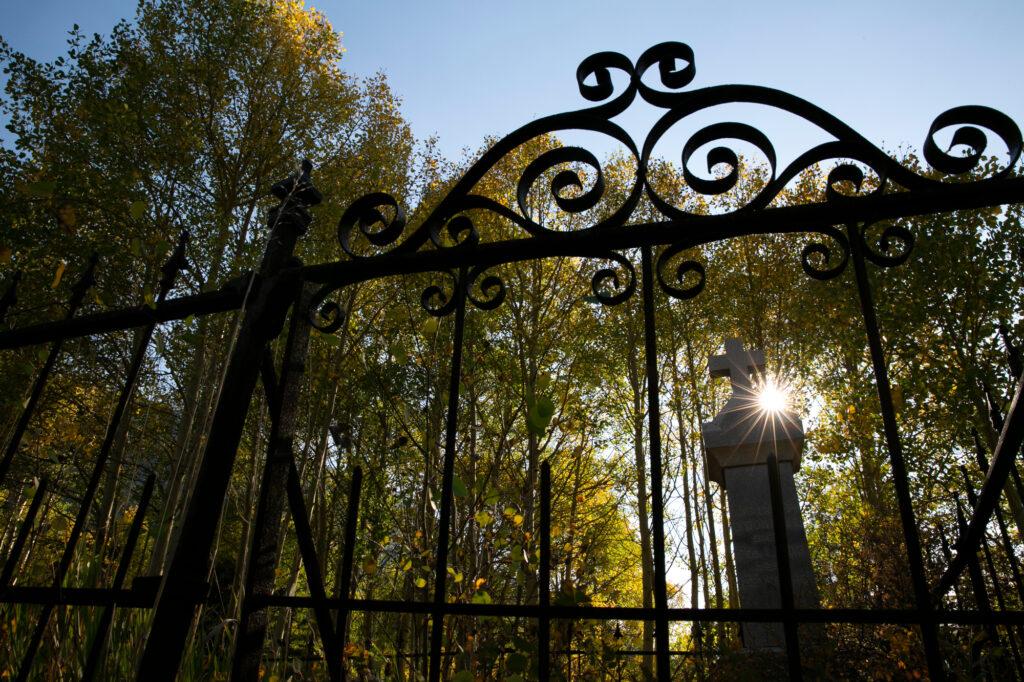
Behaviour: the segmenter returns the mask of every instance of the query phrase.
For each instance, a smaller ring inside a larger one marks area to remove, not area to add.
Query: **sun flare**
[[[757,396],[757,401],[759,406],[762,411],[770,413],[776,413],[784,411],[787,407],[789,402],[789,395],[787,390],[779,385],[773,380],[767,380],[761,388]]]

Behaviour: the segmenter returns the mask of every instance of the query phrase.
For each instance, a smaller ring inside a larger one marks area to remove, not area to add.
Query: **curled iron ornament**
[[[307,320],[312,327],[325,334],[331,334],[339,330],[346,321],[346,313],[338,303],[327,299],[337,288],[330,285],[325,285],[315,292],[311,300],[310,306],[307,312]]]
[[[371,193],[350,204],[337,225],[340,248],[352,259],[411,253],[425,248],[472,251],[485,239],[467,212],[486,211],[525,233],[526,238],[570,240],[574,255],[601,259],[606,252],[586,244],[587,233],[626,227],[644,194],[664,220],[708,221],[706,229],[685,237],[691,244],[712,242],[735,236],[735,230],[715,231],[714,216],[703,216],[676,205],[671,197],[661,196],[647,174],[654,151],[667,132],[685,119],[717,106],[736,103],[763,106],[803,119],[834,139],[809,148],[781,169],[773,143],[765,133],[743,122],[725,121],[704,126],[684,141],[679,151],[683,181],[696,194],[719,195],[737,187],[743,161],[734,142],[753,146],[767,168],[766,181],[734,210],[745,214],[767,209],[800,174],[823,163],[836,162],[829,172],[822,199],[832,202],[854,201],[898,187],[910,191],[941,189],[947,182],[903,166],[832,114],[800,97],[775,89],[745,84],[691,88],[697,72],[694,51],[685,43],[669,42],[650,47],[634,61],[618,52],[600,52],[583,59],[576,71],[576,85],[588,107],[540,118],[499,139],[469,167],[418,225],[409,226],[399,200],[385,193]],[[957,183],[977,185],[1008,175],[1019,161],[1024,145],[1019,127],[1006,115],[984,106],[961,106],[941,113],[931,124],[924,139],[923,156],[928,166],[943,176],[961,176],[980,168],[993,134],[1006,147],[1007,163],[986,178],[967,177]],[[515,150],[533,139],[572,130],[601,134],[624,147],[635,163],[635,172],[621,192],[610,193],[601,160],[582,146],[547,148],[526,165],[516,183],[514,200],[509,205],[475,192],[481,180]],[[811,229],[829,239],[807,245],[800,256],[804,270],[813,277],[826,279],[840,274],[850,255],[847,241],[830,229]],[[639,144],[613,120],[638,98],[664,111]],[[587,223],[566,233],[541,223],[531,208],[531,196],[547,178],[546,199],[566,215],[585,215]],[[633,281],[632,266],[626,266],[627,280],[622,278],[619,257],[611,257],[617,266],[598,270],[592,285],[599,300],[618,300]],[[913,242],[904,229],[896,227],[885,230],[876,248],[865,248],[865,257],[883,266],[903,261],[890,254],[886,244],[904,249]],[[680,286],[679,274],[703,281],[704,273],[688,263],[683,273],[662,269],[661,280],[687,294],[690,286]],[[948,149],[941,149],[936,138],[952,129]],[[707,166],[706,174],[695,171],[700,160]],[[855,188],[852,194],[842,191],[847,182]],[[865,170],[874,176],[870,184],[865,178]],[[609,284],[618,294],[606,294]]]
[[[337,229],[338,241],[345,253],[352,258],[362,257],[352,248],[351,235],[356,228],[373,246],[386,247],[398,240],[404,231],[406,224],[404,212],[398,201],[390,195],[382,192],[374,192],[359,198],[348,207],[339,221]],[[394,214],[390,219],[381,211],[382,207],[388,209]],[[377,225],[381,226],[374,230]]]
[[[635,268],[628,258],[617,252],[612,251],[597,257],[603,260],[609,260],[618,265],[619,269],[612,267],[603,267],[598,269],[591,278],[591,289],[594,297],[604,305],[613,306],[623,303],[631,297],[636,289],[637,280]],[[624,273],[625,277],[620,277],[619,268]]]
[[[430,237],[436,248],[469,248],[479,243],[479,234],[472,220],[466,215],[460,214],[454,216],[443,224],[443,231],[447,236],[451,243],[446,245],[442,230],[442,224],[432,226]]]
[[[665,293],[674,298],[682,300],[692,299],[701,293],[706,285],[706,270],[703,264],[695,260],[689,259],[683,259],[675,264],[673,270],[672,263],[676,256],[693,247],[689,244],[670,245],[662,250],[655,263],[655,273],[660,286]],[[666,280],[666,271],[671,272],[671,277]],[[689,279],[693,283],[686,283]]]
[[[864,257],[879,267],[893,267],[903,264],[908,260],[915,242],[914,234],[908,229],[898,223],[893,222],[886,224],[878,238],[874,240],[868,239],[868,232],[876,223],[865,223],[855,227],[853,231],[859,241]]]
[[[558,172],[551,180],[550,191],[553,199],[560,209],[568,213],[579,213],[590,209],[597,205],[603,195],[605,186],[600,163],[592,153],[580,147],[570,146],[552,149],[531,162],[524,171],[517,185],[517,199],[520,210],[523,216],[530,218],[531,212],[528,203],[529,193],[534,184],[541,175],[559,165],[573,162],[586,164],[597,173],[591,189],[584,191],[584,183],[577,171],[568,169]],[[575,188],[581,193],[574,197],[566,196],[563,191],[571,187]]]
[[[843,273],[849,261],[851,251],[849,242],[843,232],[833,227],[819,228],[819,233],[828,237],[838,246],[839,256],[833,263],[834,249],[824,242],[813,241],[805,245],[801,253],[801,267],[807,275],[819,281],[826,281],[837,277]],[[815,260],[820,261],[818,265]]]
[[[428,285],[422,292],[420,302],[423,309],[433,317],[444,317],[454,312],[458,304],[458,289],[463,286],[467,302],[482,310],[492,310],[500,306],[506,296],[506,284],[497,274],[489,273],[487,267],[474,267],[467,272],[464,279],[454,272],[449,270],[443,271],[446,280],[450,282],[450,292],[439,284]]]
[[[452,313],[458,304],[457,287],[466,285],[459,281],[459,276],[451,271],[442,271],[451,284],[451,292],[446,291],[444,287],[438,284],[429,285],[422,292],[420,301],[422,309],[433,317],[444,317]]]
[[[466,294],[469,301],[480,310],[493,310],[500,306],[505,299],[507,292],[506,286],[502,278],[493,273],[487,274],[487,268],[479,267],[471,269],[468,273],[468,277]],[[477,288],[481,291],[479,295],[474,292]]]

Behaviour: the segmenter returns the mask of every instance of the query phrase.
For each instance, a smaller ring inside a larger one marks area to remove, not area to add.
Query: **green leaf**
[[[455,476],[453,479],[453,494],[457,497],[467,497],[469,493],[467,487],[459,477]]]
[[[475,514],[474,518],[480,526],[486,526],[490,524],[493,520],[492,515],[485,510],[481,510]]]
[[[438,326],[438,319],[433,317],[429,317],[424,320],[420,327],[420,333],[425,337],[431,337],[437,332]]]
[[[451,682],[473,682],[474,678],[471,672],[467,670],[461,670],[451,677]]]
[[[476,592],[471,599],[471,603],[478,604],[489,604],[493,602],[490,596],[486,591],[481,590]]]
[[[148,207],[148,202],[140,200],[132,203],[129,209],[130,214],[133,219],[138,220],[142,218]]]
[[[527,425],[529,430],[536,435],[543,435],[550,423],[554,413],[555,407],[551,399],[545,396],[527,401]]]

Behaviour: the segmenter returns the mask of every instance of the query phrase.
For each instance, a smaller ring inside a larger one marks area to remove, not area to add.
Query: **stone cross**
[[[781,608],[781,601],[767,461],[771,451],[777,455],[795,606],[799,608],[817,608],[818,596],[794,481],[794,471],[798,469],[803,442],[801,419],[792,411],[766,412],[757,402],[751,375],[763,371],[765,362],[762,351],[745,351],[739,339],[725,341],[725,354],[709,358],[709,371],[712,377],[728,377],[732,384],[733,394],[712,421],[701,425],[709,476],[725,490],[734,551],[740,606],[744,608]],[[783,628],[780,623],[741,623],[744,647],[749,650],[782,651],[785,645]]]
[[[737,339],[728,339],[725,343],[725,354],[711,357],[709,361],[709,370],[712,377],[728,377],[731,382],[733,394],[748,392],[752,390],[751,373],[763,373],[765,365],[763,351],[744,351],[742,342]]]

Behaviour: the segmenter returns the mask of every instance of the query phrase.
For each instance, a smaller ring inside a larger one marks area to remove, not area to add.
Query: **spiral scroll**
[[[307,319],[312,327],[325,334],[331,334],[339,330],[345,322],[346,318],[345,312],[337,302],[327,300],[327,297],[337,288],[327,285],[318,290],[313,296],[307,314]]]
[[[892,267],[900,265],[908,260],[915,241],[913,233],[905,227],[896,223],[886,225],[876,240],[867,239],[868,231],[874,226],[873,222],[859,226],[856,232],[865,257],[873,263],[881,267]]]
[[[469,271],[466,295],[469,301],[477,308],[483,310],[492,310],[498,307],[503,303],[507,292],[505,283],[500,277],[494,274],[486,274],[487,268],[478,267]],[[476,293],[475,289],[479,289],[480,294]]]
[[[838,229],[831,227],[818,229],[820,233],[828,237],[838,245],[840,256],[833,262],[834,255],[833,249],[824,242],[811,242],[804,247],[801,253],[801,266],[805,273],[812,278],[822,281],[833,279],[843,273],[849,261],[850,255],[850,245],[845,235]]]
[[[708,196],[721,195],[738,187],[743,160],[734,143],[752,146],[766,167],[765,182],[748,195],[737,196],[739,204],[730,210],[750,215],[769,208],[803,172],[831,163],[823,193],[810,202],[845,205],[901,190],[936,192],[953,182],[980,187],[1008,175],[1019,162],[1024,145],[1020,129],[1007,115],[983,106],[956,107],[938,115],[927,130],[922,157],[939,176],[903,166],[835,116],[804,99],[779,90],[751,85],[728,85],[693,88],[696,71],[694,50],[682,42],[666,42],[647,49],[635,61],[617,52],[600,52],[584,59],[575,72],[576,87],[589,106],[538,119],[501,138],[464,172],[417,226],[409,226],[398,199],[378,191],[352,202],[336,226],[340,249],[351,259],[383,258],[432,249],[448,252],[444,267],[477,261],[464,255],[494,245],[469,216],[470,211],[488,213],[522,233],[523,240],[560,240],[557,254],[612,260],[615,265],[598,269],[591,282],[597,300],[611,304],[627,299],[635,286],[635,271],[621,254],[604,251],[642,245],[625,233],[645,194],[657,215],[644,215],[647,227],[660,218],[688,223],[686,239],[691,246],[756,232],[794,231],[784,226],[721,229],[715,215],[699,215],[676,203],[685,192],[662,197],[648,173],[655,148],[676,125],[714,107],[731,104],[764,106],[810,123],[832,140],[807,149],[783,168],[767,134],[744,122],[726,121],[708,124],[685,139],[679,152],[682,178],[689,191]],[[527,163],[516,183],[514,200],[507,204],[479,192],[481,181],[527,142],[568,130],[600,134],[623,146],[637,169],[621,190],[610,193],[608,175],[597,156],[581,146],[566,146],[543,150]],[[851,243],[839,230],[800,228],[826,238],[804,246],[800,264],[810,277],[827,280],[842,273],[851,255]],[[661,253],[658,274],[662,288],[671,295],[687,299],[699,293],[707,273],[693,260],[670,266],[683,247],[674,245]],[[914,239],[904,227],[891,225],[869,244],[861,230],[856,237],[867,259],[884,267],[906,261]],[[614,120],[638,98],[663,111],[640,145]],[[531,197],[546,178],[545,199],[563,213],[585,218],[586,224],[567,232],[542,223],[531,208]],[[472,284],[479,281],[478,293],[466,294],[471,302],[484,308],[505,295],[500,278],[471,270]],[[1007,163],[984,178],[970,174],[982,169],[993,137],[1005,146]],[[437,314],[452,310],[454,297],[436,284],[424,292],[424,304]],[[321,295],[314,314],[327,329],[341,324],[342,311]],[[596,247],[581,233],[616,235]],[[521,258],[510,254],[486,259],[491,266]],[[950,145],[944,151],[936,140],[951,128]],[[695,172],[698,160],[706,163],[706,175]],[[661,243],[672,243],[684,237],[669,234]],[[338,275],[334,287],[344,286],[345,276]],[[855,192],[842,191],[848,183]]]
[[[390,195],[379,192],[363,196],[351,204],[341,217],[337,229],[338,241],[344,252],[352,258],[362,257],[352,248],[351,237],[352,233],[357,227],[361,235],[373,245],[377,247],[389,246],[398,240],[404,231],[406,224],[404,213],[399,203]],[[394,214],[389,220],[381,210],[382,207],[388,208]],[[372,229],[376,224],[382,226],[376,230]]]
[[[599,258],[612,261],[617,264],[624,274],[621,278],[619,271],[614,267],[604,267],[597,270],[591,278],[591,287],[593,295],[600,303],[610,306],[618,305],[629,299],[635,291],[637,282],[635,269],[631,262],[624,256],[616,252],[611,252]]]
[[[691,248],[690,244],[681,244],[667,247],[661,252],[656,261],[655,273],[660,286],[668,295],[681,300],[693,299],[704,290],[706,283],[706,270],[702,264],[692,259],[682,259],[675,263],[673,272],[672,265],[678,255]],[[671,278],[666,279],[666,271],[671,271]]]
[[[450,292],[438,284],[430,285],[423,290],[420,301],[422,309],[434,317],[445,317],[454,311],[458,304],[457,288],[464,285],[456,274],[450,271],[446,271],[443,273],[450,282]]]

